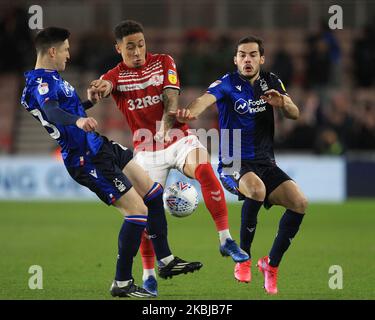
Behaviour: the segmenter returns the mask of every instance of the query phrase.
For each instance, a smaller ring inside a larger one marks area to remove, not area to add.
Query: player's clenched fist
[[[97,121],[93,118],[91,117],[87,117],[89,118],[79,118],[76,122],[77,127],[78,127],[85,131],[86,132],[95,131],[98,126],[98,125]]]
[[[169,115],[177,117],[176,118],[176,120],[182,123],[197,119],[196,118],[196,117],[192,115],[190,110],[185,108],[183,108],[175,111],[171,111],[170,110]]]

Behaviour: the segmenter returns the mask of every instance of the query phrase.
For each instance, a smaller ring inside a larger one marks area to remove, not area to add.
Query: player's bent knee
[[[148,210],[142,199],[136,191],[135,191],[133,187],[131,190],[122,196],[119,200],[114,203],[114,206],[119,209],[121,213],[125,216],[130,215],[146,215],[147,217],[148,211]]]
[[[123,212],[125,212],[125,216],[130,215],[142,215],[147,216],[148,214],[148,210],[146,206],[142,203],[138,203],[130,204],[125,207],[123,207]]]
[[[243,193],[246,197],[257,201],[264,201],[266,194],[266,190],[264,185],[260,184],[252,184],[250,185],[246,185],[245,190],[242,192],[241,187],[240,189],[241,193]]]
[[[264,201],[266,195],[266,191],[264,187],[255,187],[250,190],[250,198],[259,201]]]
[[[198,163],[200,164],[196,164],[194,168],[194,177],[199,180],[200,177],[211,177],[212,175],[216,177],[213,170],[212,165],[209,163]]]
[[[252,172],[249,172],[245,174],[241,178],[239,182],[239,188],[240,192],[248,198],[258,201],[264,201],[266,194],[266,188],[263,182],[256,174]]]
[[[308,205],[308,199],[305,197],[303,197],[301,205],[302,205],[303,212],[305,213],[306,209],[307,211]]]
[[[308,205],[308,201],[306,197],[302,196],[300,197],[294,201],[293,206],[293,211],[300,213],[305,213],[307,209]]]

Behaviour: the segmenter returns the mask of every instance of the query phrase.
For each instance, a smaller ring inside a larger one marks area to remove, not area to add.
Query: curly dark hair
[[[122,40],[123,37],[137,33],[143,33],[143,26],[139,23],[135,21],[131,20],[126,20],[121,22],[114,28],[114,33],[116,40]]]

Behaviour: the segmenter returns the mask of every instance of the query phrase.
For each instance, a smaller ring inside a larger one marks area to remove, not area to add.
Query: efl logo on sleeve
[[[177,75],[175,71],[170,69],[168,71],[168,79],[171,84],[176,84],[177,82]]]
[[[49,92],[49,88],[48,83],[42,83],[38,85],[38,91],[40,95],[44,95],[48,93]]]
[[[221,82],[222,81],[218,80],[214,82],[209,86],[209,90],[211,88],[213,88],[220,84]]]

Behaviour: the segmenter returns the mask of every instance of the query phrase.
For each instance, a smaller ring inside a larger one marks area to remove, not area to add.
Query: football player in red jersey
[[[215,223],[219,236],[220,244],[219,251],[224,256],[231,256],[235,262],[247,261],[250,257],[243,251],[239,247],[230,235],[228,221],[228,212],[223,189],[215,175],[209,160],[208,152],[195,135],[190,134],[187,124],[180,123],[168,113],[178,110],[178,99],[180,87],[176,66],[171,56],[164,54],[154,54],[147,52],[145,39],[142,25],[134,21],[128,20],[122,22],[115,27],[116,50],[122,57],[123,61],[100,78],[91,83],[104,97],[112,95],[118,107],[125,117],[133,134],[133,139],[136,162],[145,169],[153,180],[164,186],[170,169],[176,169],[188,177],[195,179],[200,183],[204,201]],[[142,239],[141,252],[144,271],[143,274],[144,288],[156,293],[157,289],[156,275],[154,269],[154,255],[152,245],[146,234]],[[137,181],[134,185],[142,186],[142,181]],[[137,176],[128,178],[138,180]]]

